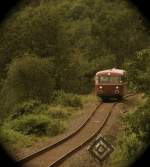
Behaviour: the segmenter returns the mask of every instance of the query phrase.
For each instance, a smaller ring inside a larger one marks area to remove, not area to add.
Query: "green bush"
[[[131,166],[129,165],[137,159],[140,154],[144,151],[145,147],[145,143],[141,141],[136,133],[131,133],[127,135],[128,134],[122,133],[121,133],[117,141],[117,145],[115,151],[111,156],[112,161],[110,166],[117,167],[124,167]]]
[[[147,99],[147,100],[143,105],[139,106],[135,112],[131,113],[130,113],[125,117],[124,122],[126,125],[126,131],[129,133],[133,132],[137,134],[140,139],[141,140],[145,142],[146,143],[150,142],[149,141],[150,131],[150,99]]]
[[[70,94],[71,95],[66,96],[64,100],[64,104],[65,106],[78,107],[82,107],[82,103],[80,97],[79,96]]]
[[[22,102],[23,101],[27,101],[30,99],[37,99],[42,102],[47,103],[52,100],[51,99],[52,93],[54,90],[55,84],[55,80],[53,76],[53,66],[51,63],[50,59],[46,58],[40,58],[32,54],[33,55],[27,55],[21,58],[14,59],[10,65],[9,64],[7,78],[4,83],[2,89],[0,93],[0,103],[1,111],[3,114],[7,112],[12,112],[12,108],[17,104]]]
[[[54,103],[59,104],[66,106],[73,107],[82,107],[82,102],[81,98],[77,95],[75,95],[70,93],[66,93],[62,91],[56,91],[53,96]]]
[[[19,132],[20,132],[26,135],[47,136],[54,136],[58,134],[63,132],[65,129],[65,125],[61,122],[57,120],[53,120],[49,117],[45,115],[37,115],[31,114],[29,115],[25,115],[21,118],[13,121],[12,126],[12,128]]]
[[[18,98],[27,99],[38,99],[45,102],[49,101],[52,93],[54,89],[55,82],[53,76],[53,66],[48,58],[40,58],[32,54],[33,55],[25,55],[24,57],[15,59],[13,61],[9,66],[8,71],[6,85],[8,93],[9,92],[14,92],[14,93]]]
[[[149,106],[150,102],[148,98],[147,100],[144,104],[138,107],[134,112],[128,113],[127,114],[124,118],[123,121],[123,131],[118,138],[117,142],[117,146],[116,150],[112,156],[112,161],[113,165],[110,166],[118,167],[127,166],[137,159],[136,158],[146,149],[146,148],[149,144],[150,128],[150,110]]]
[[[60,119],[69,118],[67,117],[71,116],[71,114],[72,110],[67,108],[61,107],[63,106],[57,106],[59,107],[56,106],[54,107],[50,107],[48,110],[49,115],[53,118],[56,119]]]
[[[41,114],[46,112],[48,110],[49,106],[49,104],[41,103],[43,104],[40,104],[37,108],[36,106],[32,112],[33,113],[37,114],[35,113],[41,113]]]
[[[58,120],[52,120],[49,126],[48,132],[49,130],[48,135],[51,136],[55,136],[63,132],[64,132],[65,128],[66,130],[66,125],[62,122]]]
[[[8,144],[15,145],[16,148],[17,146],[20,147],[30,146],[33,142],[33,138],[29,136],[23,134],[10,128],[11,127],[2,126],[0,130],[1,131],[0,136],[0,142],[5,145],[6,145],[7,148]]]
[[[146,95],[150,96],[150,86],[149,88],[150,82],[150,76],[149,78],[150,70],[150,49],[148,46],[148,48],[140,50],[140,51],[136,53],[136,57],[131,61],[129,61],[126,65],[126,67],[128,71],[128,76],[131,83],[135,88],[136,86],[136,90],[143,93],[143,91]]]
[[[24,114],[30,113],[31,114],[35,109],[40,107],[41,103],[39,100],[28,100],[30,101],[25,101],[20,103],[16,105],[15,106],[13,109],[13,114],[12,118],[15,118]]]

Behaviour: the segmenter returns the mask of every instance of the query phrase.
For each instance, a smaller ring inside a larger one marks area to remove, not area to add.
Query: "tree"
[[[1,43],[0,48],[0,67],[2,72],[6,66],[6,64],[10,63],[12,59],[18,56],[19,55],[24,55],[24,53],[33,53],[38,55],[42,57],[55,57],[61,54],[62,54],[64,48],[64,44],[66,44],[63,39],[65,38],[60,34],[63,34],[63,28],[61,25],[61,18],[57,12],[57,9],[53,7],[44,4],[36,7],[30,7],[32,6],[27,7],[21,11],[17,12],[11,17],[7,20],[5,21],[1,27],[1,34],[2,34],[0,42]],[[66,47],[65,45],[65,49],[66,51]]]
[[[52,63],[50,59],[46,58],[40,58],[36,56],[32,55],[28,55],[23,57],[14,59],[12,63],[10,65],[9,64],[7,77],[4,83],[1,91],[0,94],[1,100],[0,98],[1,103],[0,105],[3,112],[11,110],[13,106],[20,102],[21,101],[32,99],[36,99],[46,103],[50,101],[55,87],[54,68]]]
[[[150,86],[149,88],[150,82],[150,48],[145,48],[147,49],[142,49],[141,51],[137,52],[136,56],[133,61],[129,61],[127,64],[127,68],[130,81],[132,82],[138,91],[143,92],[147,95],[150,96]]]
[[[119,68],[123,66],[124,61],[129,58],[130,59],[131,59],[135,56],[135,52],[143,48],[148,45],[149,40],[146,35],[144,27],[142,21],[144,20],[137,12],[134,8],[129,6],[127,2],[126,4],[124,1],[117,4],[111,1],[105,2],[101,1],[97,1],[96,8],[97,12],[98,12],[95,17],[94,20],[92,28],[92,33],[97,45],[94,47],[98,48],[95,54],[95,55],[100,56],[104,55],[108,53],[114,54],[115,56],[116,61],[115,66]]]

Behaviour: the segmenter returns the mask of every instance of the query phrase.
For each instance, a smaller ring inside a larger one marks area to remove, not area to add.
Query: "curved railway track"
[[[102,103],[97,105],[97,106],[94,110],[89,116],[87,120],[75,131],[70,135],[54,144],[47,147],[22,159],[18,161],[19,165],[30,167],[30,166],[35,167],[33,166],[40,167],[44,167],[48,166],[51,167],[59,165],[59,164],[69,156],[81,148],[90,141],[102,130],[109,118],[114,107],[117,103]]]
[[[20,165],[27,167],[54,167],[59,165],[60,164],[72,154],[80,149],[94,138],[99,134],[106,124],[112,112],[114,107],[117,103],[118,102],[113,102],[115,103],[101,103],[97,105],[93,112],[89,115],[87,120],[77,129],[73,132],[71,134],[55,143],[44,148],[30,155],[23,158],[16,162]],[[125,98],[131,96],[135,95],[134,94],[130,94],[125,97]]]
[[[98,103],[100,104],[96,105],[95,109],[91,112],[86,120],[76,129],[71,133],[63,138],[63,139],[58,140],[58,141],[53,144],[51,144],[35,152],[34,152],[31,154],[23,158],[18,160],[17,163],[22,165],[23,164],[38,156],[43,153],[49,150],[53,149],[67,140],[75,135],[85,126],[86,126],[86,125],[91,118],[95,113],[98,108],[99,108],[102,103]]]
[[[101,114],[99,115],[103,114],[100,110],[99,112],[98,110],[99,114],[95,115],[96,116],[91,119],[94,119],[90,122],[88,123],[91,124],[95,123],[98,125],[95,125],[95,128],[92,124],[92,131],[95,130],[94,132],[85,139],[85,141],[84,141],[75,147],[71,150],[67,152],[61,157],[51,164],[47,166],[50,167],[55,167],[59,165],[66,159],[72,155],[72,154],[76,152],[82,148],[93,139],[100,133],[105,126],[110,117],[113,110],[117,103],[116,101],[116,103],[112,103],[111,106],[108,107],[112,107],[110,109],[106,111],[104,108],[104,110],[105,114],[103,115],[103,117],[104,115],[103,120],[99,120],[98,117],[99,119],[98,115]],[[105,104],[107,103],[103,103],[103,105]],[[96,118],[96,121],[95,119]]]

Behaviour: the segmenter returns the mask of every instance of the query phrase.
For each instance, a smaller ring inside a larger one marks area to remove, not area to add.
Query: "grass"
[[[100,99],[93,93],[91,94],[85,95],[81,95],[80,97],[82,101],[83,104],[92,103],[94,103],[100,101]]]
[[[12,114],[7,117],[7,118],[0,127],[1,132],[0,137],[1,143],[4,143],[5,146],[9,145],[9,147],[13,149],[24,148],[32,146],[35,142],[41,141],[41,139],[45,139],[44,140],[62,133],[66,131],[68,129],[70,122],[71,121],[75,118],[76,119],[77,117],[82,115],[83,111],[83,104],[96,102],[97,100],[96,96],[94,94],[88,95],[80,95],[66,94],[61,92],[60,94],[58,93],[54,102],[50,104],[43,104],[39,101],[35,100],[31,100],[23,102],[18,104],[12,108]]]
[[[71,107],[82,108],[82,103],[81,99],[79,95],[77,95],[70,93],[66,93],[63,91],[56,91],[53,96],[54,105],[55,104],[57,104],[62,105],[67,107]]]
[[[18,149],[16,148],[28,147],[32,145],[36,140],[37,139],[33,136],[28,136],[14,130],[10,127],[6,125],[4,125],[1,127],[0,142],[3,144],[5,144],[3,145],[7,147],[5,148]]]

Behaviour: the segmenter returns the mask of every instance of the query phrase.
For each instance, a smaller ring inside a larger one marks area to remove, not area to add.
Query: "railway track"
[[[69,135],[61,140],[54,144],[44,148],[24,158],[19,160],[18,163],[19,165],[24,166],[31,167],[29,166],[35,167],[33,166],[40,167],[47,167],[45,166],[53,167],[58,165],[72,154],[83,147],[86,144],[92,140],[103,128],[107,122],[112,112],[114,107],[117,103],[100,103],[102,104],[98,104],[91,114],[90,114],[88,118],[79,128]]]
[[[118,102],[114,103],[113,103],[110,110],[106,111],[108,112],[104,111],[106,112],[105,118],[101,121],[99,121],[100,124],[96,127],[98,127],[96,131],[95,129],[95,132],[91,134],[87,139],[86,137],[86,140],[79,145],[77,146],[72,150],[68,152],[61,157],[53,163],[47,166],[50,167],[54,167],[60,165],[63,161],[69,157],[74,153],[81,149],[82,148],[93,139],[100,133],[105,126],[110,117],[113,110],[113,109],[117,103]],[[92,121],[96,123],[97,122],[98,124],[98,121],[94,120],[96,121]],[[94,117],[93,119],[95,119]]]
[[[69,135],[55,143],[44,148],[36,152],[17,161],[18,164],[24,167],[35,167],[53,167],[57,166],[74,153],[80,149],[84,146],[99,134],[106,124],[117,102],[113,102],[115,103],[101,103],[97,105],[93,112],[89,115],[87,120],[77,129]],[[124,97],[126,98],[134,95],[136,94],[129,94]]]
[[[98,108],[100,107],[101,103],[97,104],[95,108],[89,115],[85,121],[76,129],[71,133],[63,138],[63,139],[58,140],[58,141],[53,144],[51,144],[35,152],[34,152],[31,154],[25,157],[18,160],[17,163],[19,164],[23,164],[27,162],[28,161],[29,161],[37,156],[38,156],[43,153],[49,150],[53,149],[64,142],[78,133],[88,122],[95,113]]]

